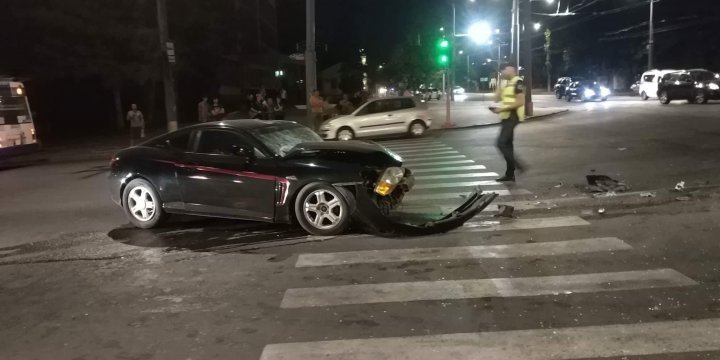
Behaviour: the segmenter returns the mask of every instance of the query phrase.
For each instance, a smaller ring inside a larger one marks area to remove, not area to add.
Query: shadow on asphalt
[[[313,240],[310,236],[300,228],[288,225],[282,225],[236,220],[188,217],[184,216],[174,216],[172,220],[162,227],[153,229],[141,229],[128,225],[111,230],[107,235],[112,239],[127,245],[142,247],[153,247],[166,248],[170,250],[187,250],[201,252],[230,253],[251,250],[255,246],[270,245],[288,240]]]

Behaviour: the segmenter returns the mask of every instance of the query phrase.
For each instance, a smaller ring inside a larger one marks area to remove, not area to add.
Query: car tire
[[[662,91],[661,93],[660,91],[658,98],[660,103],[666,105],[670,103],[671,101],[671,100],[668,95],[667,91]]]
[[[427,129],[426,125],[423,121],[419,120],[415,120],[409,125],[408,130],[408,136],[411,137],[420,137],[424,135]]]
[[[356,206],[354,197],[349,191],[324,183],[314,183],[308,185],[299,192],[295,202],[295,210],[296,218],[301,227],[310,234],[322,236],[331,236],[338,235],[346,231],[350,224]]]
[[[705,104],[709,101],[708,100],[704,92],[702,91],[698,91],[693,99],[693,102],[696,104]]]
[[[650,98],[649,97],[645,91],[642,91],[640,95],[642,100],[645,101],[646,101]]]
[[[563,98],[562,94],[558,91],[555,92],[556,99],[561,100]]]
[[[138,228],[147,229],[155,227],[165,221],[169,215],[163,211],[162,201],[154,186],[149,182],[143,179],[133,179],[125,188],[122,195],[122,202],[125,213],[131,223]]]
[[[608,98],[606,97],[604,97],[600,99],[602,100],[600,101],[604,102],[608,100]]]
[[[567,102],[571,102],[572,100],[572,96],[570,95],[566,95],[566,100]]]
[[[353,130],[351,128],[347,127],[343,127],[339,129],[338,130],[336,136],[337,140],[344,141],[352,140],[355,139],[355,134]]]

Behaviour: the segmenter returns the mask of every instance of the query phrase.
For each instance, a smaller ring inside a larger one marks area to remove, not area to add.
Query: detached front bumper
[[[384,236],[420,236],[429,235],[447,232],[463,225],[463,224],[485,208],[498,196],[496,193],[484,193],[479,189],[475,190],[462,205],[449,214],[439,219],[430,221],[417,225],[408,224],[394,221],[387,216],[381,211],[365,189],[359,184],[355,190],[356,195],[357,209],[355,216],[369,231]]]

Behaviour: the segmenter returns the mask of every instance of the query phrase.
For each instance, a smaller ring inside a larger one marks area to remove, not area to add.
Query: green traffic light
[[[449,41],[447,40],[442,40],[439,45],[441,46],[439,47],[445,48],[449,47]]]
[[[440,58],[440,63],[444,64],[448,63],[448,56],[446,55],[442,55]]]

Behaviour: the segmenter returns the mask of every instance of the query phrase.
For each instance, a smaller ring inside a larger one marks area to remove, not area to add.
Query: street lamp
[[[540,30],[542,26],[541,23],[537,22],[533,24],[533,27],[535,31],[536,31]]]
[[[490,25],[486,22],[477,22],[472,24],[468,30],[467,36],[471,38],[475,43],[480,44],[490,44],[493,32],[493,31]]]

